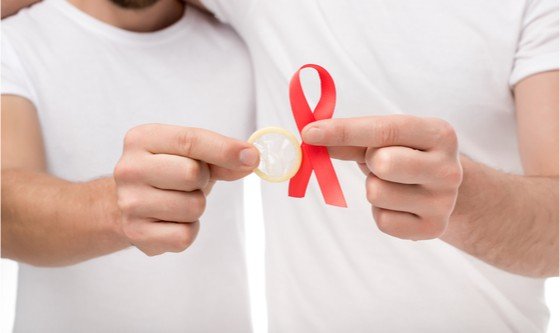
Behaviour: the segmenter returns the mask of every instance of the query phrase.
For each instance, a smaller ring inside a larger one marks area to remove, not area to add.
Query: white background
[[[259,184],[257,176],[252,175],[246,179],[245,184],[246,238],[247,236],[246,249],[249,273],[250,297],[252,307],[253,325],[255,333],[263,333],[267,331],[266,302],[264,295],[264,235]],[[0,260],[0,333],[6,333],[11,332],[14,315],[15,296],[17,283],[17,266],[14,262],[6,260]],[[560,332],[560,278],[556,278],[547,280],[546,289],[546,297],[551,313],[551,319],[548,332]]]

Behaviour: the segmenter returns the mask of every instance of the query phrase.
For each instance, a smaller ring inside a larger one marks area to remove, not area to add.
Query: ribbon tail
[[[292,111],[297,126],[300,133],[306,125],[314,121],[331,118],[334,112],[334,108],[336,103],[336,90],[333,79],[330,75],[327,70],[320,66],[313,64],[306,64],[299,69],[292,77],[289,88],[289,94]],[[300,198],[305,196],[306,191],[312,172],[314,171],[326,204],[342,207],[348,207],[346,202],[327,149],[325,147],[311,146],[302,142],[302,163],[299,170],[289,183],[289,196]],[[302,88],[299,76],[300,71],[305,68],[313,68],[318,72],[321,83],[321,97],[313,113],[308,104]]]
[[[312,168],[315,172],[317,180],[326,203],[330,205],[347,208],[347,204],[331,160],[326,147],[318,146],[308,146],[309,159],[313,162]]]

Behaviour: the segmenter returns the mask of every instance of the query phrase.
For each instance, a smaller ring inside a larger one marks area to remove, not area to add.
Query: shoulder
[[[258,1],[256,0],[199,0],[200,4],[216,15],[220,21],[229,23],[236,27],[240,27],[251,10]]]
[[[43,1],[28,8],[23,9],[13,16],[2,20],[2,37],[9,39],[13,48],[19,50],[23,53],[31,52],[35,52],[39,46],[48,47],[57,37],[54,32],[58,31],[63,23],[63,18],[55,7],[53,1]]]
[[[49,1],[43,1],[29,7],[21,9],[18,13],[2,20],[2,27],[3,33],[13,33],[24,30],[27,31],[33,30],[39,28],[44,23],[52,22],[50,24],[56,24],[54,20],[48,18],[53,12],[52,3]]]

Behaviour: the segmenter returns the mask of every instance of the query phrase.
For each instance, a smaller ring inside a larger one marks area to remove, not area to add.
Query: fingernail
[[[304,141],[311,143],[320,142],[324,137],[324,131],[316,127],[312,127],[305,130],[304,135]]]
[[[246,148],[241,151],[239,155],[239,159],[241,163],[247,166],[256,166],[257,163],[259,158],[257,149],[255,148]]]

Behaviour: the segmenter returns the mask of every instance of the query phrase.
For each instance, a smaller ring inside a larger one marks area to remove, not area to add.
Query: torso
[[[327,68],[334,78],[337,88],[337,105],[333,116],[338,118],[401,113],[442,118],[456,127],[462,153],[495,168],[514,173],[522,172],[518,153],[514,105],[510,83],[524,14],[528,5],[526,1],[323,1],[240,1],[234,5],[227,1],[207,0],[207,5],[237,30],[249,46],[256,73],[258,127],[281,126],[297,134],[288,99],[288,84],[291,76],[302,64],[315,63]],[[548,312],[542,298],[543,281],[512,275],[489,266],[438,240],[421,242],[404,241],[382,234],[375,225],[365,198],[365,178],[354,163],[335,161],[335,167],[348,203],[348,209],[326,206],[313,176],[304,199],[288,198],[288,184],[263,184],[267,253],[267,288],[271,332],[511,332],[536,332],[545,330]],[[303,82],[312,104],[317,101],[319,79],[305,72]]]
[[[122,152],[122,140],[127,130],[138,124],[154,122],[205,128],[240,139],[246,138],[253,129],[253,102],[251,70],[244,47],[234,33],[192,8],[188,8],[184,18],[165,30],[142,35],[114,29],[93,20],[64,1],[48,1],[34,6],[3,23],[3,33],[18,55],[36,95],[35,101],[45,142],[49,172],[64,179],[82,181],[110,175]],[[242,184],[236,183],[217,183],[210,197],[197,240],[186,252],[150,258],[133,248],[65,268],[42,268],[20,265],[15,332],[192,332],[250,331],[243,246]]]

